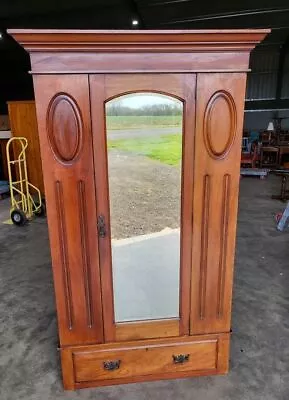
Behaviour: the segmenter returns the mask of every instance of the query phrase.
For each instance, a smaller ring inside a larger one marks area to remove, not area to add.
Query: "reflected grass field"
[[[182,134],[170,134],[168,135],[162,135],[149,137],[128,139],[110,140],[108,142],[108,149],[116,149],[125,151],[145,156],[150,158],[161,162],[165,164],[175,166],[179,165],[181,160],[182,150]]]

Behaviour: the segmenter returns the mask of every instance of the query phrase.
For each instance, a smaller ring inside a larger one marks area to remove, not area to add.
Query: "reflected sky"
[[[148,105],[161,104],[176,105],[182,107],[182,105],[179,100],[170,98],[166,97],[168,96],[163,96],[159,94],[134,94],[136,93],[128,95],[122,96],[121,97],[121,98],[113,100],[113,104],[116,105],[120,104],[127,107],[133,108],[137,108]]]

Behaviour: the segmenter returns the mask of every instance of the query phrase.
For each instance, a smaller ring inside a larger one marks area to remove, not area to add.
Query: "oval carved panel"
[[[52,101],[48,110],[47,121],[49,141],[52,149],[56,157],[63,162],[69,162],[73,161],[79,152],[82,139],[82,122],[80,113],[74,100],[66,94],[58,94]]]
[[[224,91],[217,91],[210,99],[206,108],[204,120],[204,138],[207,150],[211,157],[218,159],[223,159],[228,153],[233,143],[236,133],[237,117],[235,104],[231,95]]]

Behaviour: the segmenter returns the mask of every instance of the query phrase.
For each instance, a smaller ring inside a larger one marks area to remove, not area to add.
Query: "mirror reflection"
[[[110,204],[114,298],[115,318],[116,322],[171,318],[179,317],[180,236],[181,186],[182,132],[183,103],[172,97],[154,93],[136,93],[116,98],[106,103],[106,119]]]

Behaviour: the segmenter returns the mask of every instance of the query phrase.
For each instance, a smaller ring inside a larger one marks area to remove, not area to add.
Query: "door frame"
[[[105,342],[167,337],[190,335],[190,304],[192,257],[192,216],[194,149],[196,74],[144,74],[95,74],[89,76],[94,162],[98,216],[102,215],[105,219],[107,233],[105,237],[99,237],[99,245],[104,332]],[[127,94],[138,92],[153,92],[177,98],[183,102],[183,122],[181,200],[181,241],[180,264],[180,289],[179,318],[174,318],[144,321],[116,323],[114,317],[114,305],[110,222],[108,168],[106,130],[105,103],[114,98]]]

